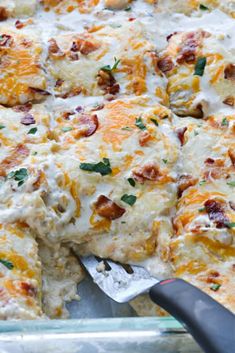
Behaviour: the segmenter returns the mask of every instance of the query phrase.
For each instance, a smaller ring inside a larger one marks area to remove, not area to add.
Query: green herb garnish
[[[80,169],[86,171],[94,172],[96,173],[100,173],[102,176],[107,175],[112,173],[112,169],[111,168],[109,159],[105,158],[103,158],[103,161],[96,163],[81,163],[80,165]]]
[[[208,10],[210,9],[206,6],[202,4],[201,3],[199,7],[200,9],[201,10],[206,11],[204,10]]]
[[[207,209],[204,207],[200,208],[198,210],[199,212],[203,212]]]
[[[225,118],[224,117],[221,123],[221,126],[228,126],[229,124],[228,120]]]
[[[136,117],[136,121],[135,124],[138,128],[142,130],[146,130],[146,127],[143,122],[141,117],[137,118]]]
[[[129,178],[127,179],[129,183],[132,187],[135,187],[136,183],[134,179],[133,178]]]
[[[121,130],[132,131],[132,128],[127,126],[122,128],[121,129]]]
[[[229,228],[234,228],[235,226],[235,222],[226,222],[225,225]]]
[[[5,128],[5,126],[4,125],[0,125],[0,130]]]
[[[28,132],[27,134],[35,134],[37,131],[37,127],[33,127],[35,128],[31,128]]]
[[[123,10],[125,11],[131,11],[131,7],[128,7]]]
[[[130,205],[130,206],[134,205],[134,204],[136,201],[137,197],[133,195],[130,195],[124,194],[121,198],[122,201]]]
[[[194,131],[194,136],[200,135],[199,134],[199,132],[195,130]]]
[[[195,67],[194,75],[203,76],[205,67],[206,65],[206,57],[199,57],[197,60]]]
[[[10,270],[12,270],[14,267],[14,265],[12,264],[13,263],[7,260],[0,259],[0,263],[4,265],[4,266]]]
[[[206,180],[201,180],[199,183],[200,186],[204,185],[206,182]]]
[[[218,289],[222,286],[219,284],[212,284],[210,288],[210,289],[214,291],[218,291]]]
[[[227,182],[227,185],[234,187],[235,187],[235,181],[229,181],[231,182]]]
[[[106,65],[100,68],[101,70],[111,72],[117,69],[118,66],[120,62],[120,59],[118,59],[115,57],[114,56],[114,61],[115,61],[112,67],[110,65]]]
[[[168,161],[167,159],[162,159],[162,160],[166,165]]]
[[[64,127],[60,129],[64,132],[67,132],[73,130],[73,128],[71,127]]]
[[[24,185],[23,184],[26,180],[28,177],[28,172],[26,168],[21,168],[21,169],[14,171],[10,172],[7,177],[9,179],[15,179],[13,180],[18,181],[18,186]]]
[[[152,118],[150,120],[157,126],[159,126],[159,124],[157,120]]]

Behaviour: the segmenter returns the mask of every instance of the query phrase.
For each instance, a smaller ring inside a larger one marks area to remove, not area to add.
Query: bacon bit
[[[4,159],[0,164],[0,176],[1,176],[5,177],[7,173],[7,170],[14,167],[18,165],[28,156],[30,151],[29,151],[28,147],[25,146],[21,144],[19,144],[12,152],[9,156]]]
[[[83,110],[84,112],[84,108],[81,106],[79,106],[75,108],[75,111],[78,113],[82,112]]]
[[[204,162],[206,164],[214,164],[215,160],[211,158],[207,158]]]
[[[8,19],[8,13],[5,7],[1,6],[0,7],[0,21],[3,21]]]
[[[229,221],[228,217],[225,214],[224,208],[225,204],[223,201],[213,200],[215,199],[208,199],[204,204],[207,214],[208,212],[209,219],[215,222],[217,228],[222,228],[226,227],[226,223],[230,222]]]
[[[15,27],[18,29],[22,29],[24,26],[23,22],[22,22],[19,20],[18,19],[15,23]]]
[[[151,163],[151,162],[141,167],[137,168],[134,170],[133,171],[133,177],[136,181],[141,183],[142,184],[147,180],[151,181],[155,181],[159,180],[162,175],[160,171],[158,166],[154,163]]]
[[[98,118],[96,114],[88,115],[90,114],[83,113],[79,118],[79,123],[81,128],[82,129],[78,131],[85,137],[88,137],[94,134],[96,131],[99,125]]]
[[[183,37],[182,42],[182,46],[176,61],[180,64],[185,62],[189,63],[193,63],[195,61],[196,57],[196,50],[200,43],[205,33],[201,32],[189,32]]]
[[[21,282],[20,284],[21,288],[23,291],[25,295],[33,297],[36,297],[37,293],[37,289],[31,284],[26,282]]]
[[[217,278],[221,275],[220,274],[218,271],[210,271],[212,272],[208,274],[206,281],[208,283],[216,283],[215,278]]]
[[[170,71],[174,68],[174,64],[172,60],[168,55],[167,57],[163,58],[159,60],[158,59],[157,65],[160,70],[164,73]]]
[[[68,120],[69,120],[69,118],[70,116],[75,114],[75,112],[71,111],[66,111],[62,113],[62,115],[63,119]]]
[[[52,37],[49,41],[49,46],[48,48],[49,56],[53,57],[60,58],[64,57],[65,55],[59,47],[55,39],[53,38]]]
[[[235,167],[235,151],[230,148],[228,151],[228,154],[232,163],[232,165],[234,165]]]
[[[29,87],[29,90],[36,94],[41,94],[39,95],[46,96],[51,95],[48,91],[33,87]]]
[[[6,47],[10,47],[13,43],[13,39],[12,36],[6,34],[2,34],[0,37],[0,46]]]
[[[55,84],[55,87],[61,87],[63,85],[64,81],[65,80],[59,79],[58,79]]]
[[[27,113],[29,114],[27,114],[23,117],[21,119],[21,124],[26,125],[36,124],[34,123],[36,122],[34,118],[31,114]]]
[[[231,209],[235,211],[235,203],[233,201],[229,201],[229,205]]]
[[[120,88],[119,84],[116,81],[114,77],[111,72],[108,72],[103,70],[99,70],[97,78],[98,80],[98,86],[105,91],[106,94],[112,94],[114,95],[119,92]]]
[[[151,139],[151,134],[147,131],[142,131],[141,133],[140,131],[139,138],[139,143],[142,147],[146,145]]]
[[[64,99],[78,95],[82,92],[82,88],[78,87],[74,87],[70,92],[65,93],[61,95],[57,95],[56,97],[59,97]]]
[[[228,64],[225,69],[224,72],[224,78],[230,80],[235,81],[235,64]]]
[[[185,142],[184,135],[187,130],[187,127],[182,127],[184,128],[180,128],[176,130],[177,136],[181,144],[181,146],[183,146]]]
[[[229,96],[225,98],[223,102],[225,104],[233,107],[234,105],[235,107],[235,98],[233,96]]]
[[[122,208],[115,203],[104,195],[100,195],[94,205],[96,211],[99,216],[106,218],[110,220],[114,220],[119,218],[127,211],[123,208]]]
[[[169,41],[171,38],[173,36],[177,34],[178,34],[178,32],[174,32],[172,33],[166,37],[166,39],[169,43]]]
[[[96,51],[99,47],[99,45],[92,42],[84,39],[79,38],[75,41],[74,41],[70,50],[74,52],[75,52],[79,51],[81,54],[86,55],[90,54],[92,52]]]
[[[193,186],[197,183],[198,179],[193,177],[194,176],[188,175],[182,175],[179,177],[178,184],[178,197],[181,197],[184,191],[191,186]]]
[[[30,103],[26,103],[26,104],[14,106],[12,109],[17,112],[29,112],[32,108],[32,104]]]
[[[131,22],[133,21],[137,19],[133,17],[131,17],[127,20]]]

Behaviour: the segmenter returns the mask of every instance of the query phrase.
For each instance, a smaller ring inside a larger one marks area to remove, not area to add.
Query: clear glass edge
[[[182,325],[178,321],[171,317],[144,317],[130,318],[111,318],[89,319],[79,319],[57,320],[46,320],[26,321],[22,320],[16,321],[0,321],[0,340],[2,335],[7,334],[22,334],[26,335],[31,334],[51,334],[49,333],[66,334],[75,333],[79,334],[89,332],[102,332],[104,333],[122,331],[157,331],[162,334],[174,333],[177,334],[185,334],[186,332]]]

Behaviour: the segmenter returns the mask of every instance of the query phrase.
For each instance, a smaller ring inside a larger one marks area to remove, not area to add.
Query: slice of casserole
[[[13,106],[19,104],[23,104],[30,101],[41,101],[49,94],[46,90],[46,76],[42,66],[43,62],[42,55],[42,46],[39,39],[32,30],[12,30],[10,26],[1,25],[0,28],[0,49],[1,61],[0,66],[1,70],[0,85],[0,104],[7,106]]]
[[[235,67],[234,57],[232,49],[230,51],[231,41],[231,37],[220,34],[216,35],[200,30],[189,32],[178,32],[174,33],[168,37],[168,47],[161,53],[161,58],[158,62],[158,67],[165,73],[168,78],[168,86],[167,90],[170,98],[170,106],[175,113],[180,116],[191,116],[197,118],[201,118],[210,109],[220,109],[227,106],[234,107],[235,91],[234,81]]]
[[[94,96],[103,95],[109,100],[113,99],[121,95],[140,95],[150,93],[159,102],[165,105],[168,105],[168,98],[165,91],[166,85],[166,80],[164,76],[157,67],[157,61],[156,48],[152,41],[148,39],[146,28],[141,22],[137,20],[130,22],[126,20],[121,22],[116,26],[108,25],[103,25],[92,27],[86,32],[79,34],[72,34],[62,35],[50,39],[48,45],[48,69],[54,80],[54,90],[56,95],[63,98],[69,97],[80,94],[88,96]]]
[[[38,256],[38,249],[37,244],[32,233],[27,225],[19,222],[14,224],[1,224],[0,227],[0,320],[11,319],[35,319],[42,316],[41,305],[41,265]]]

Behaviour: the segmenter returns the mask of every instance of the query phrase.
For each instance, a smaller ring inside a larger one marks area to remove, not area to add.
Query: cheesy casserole
[[[79,255],[91,254],[125,263],[138,263],[144,266],[154,275],[162,277],[173,276],[181,277],[201,288],[231,310],[235,311],[235,133],[235,21],[235,1],[197,0],[178,1],[172,0],[68,0],[0,0],[0,244],[0,319],[63,318],[69,316],[64,303],[74,299],[78,300],[77,285],[84,276],[78,260]],[[139,315],[165,314],[144,297],[138,298],[131,303]]]

